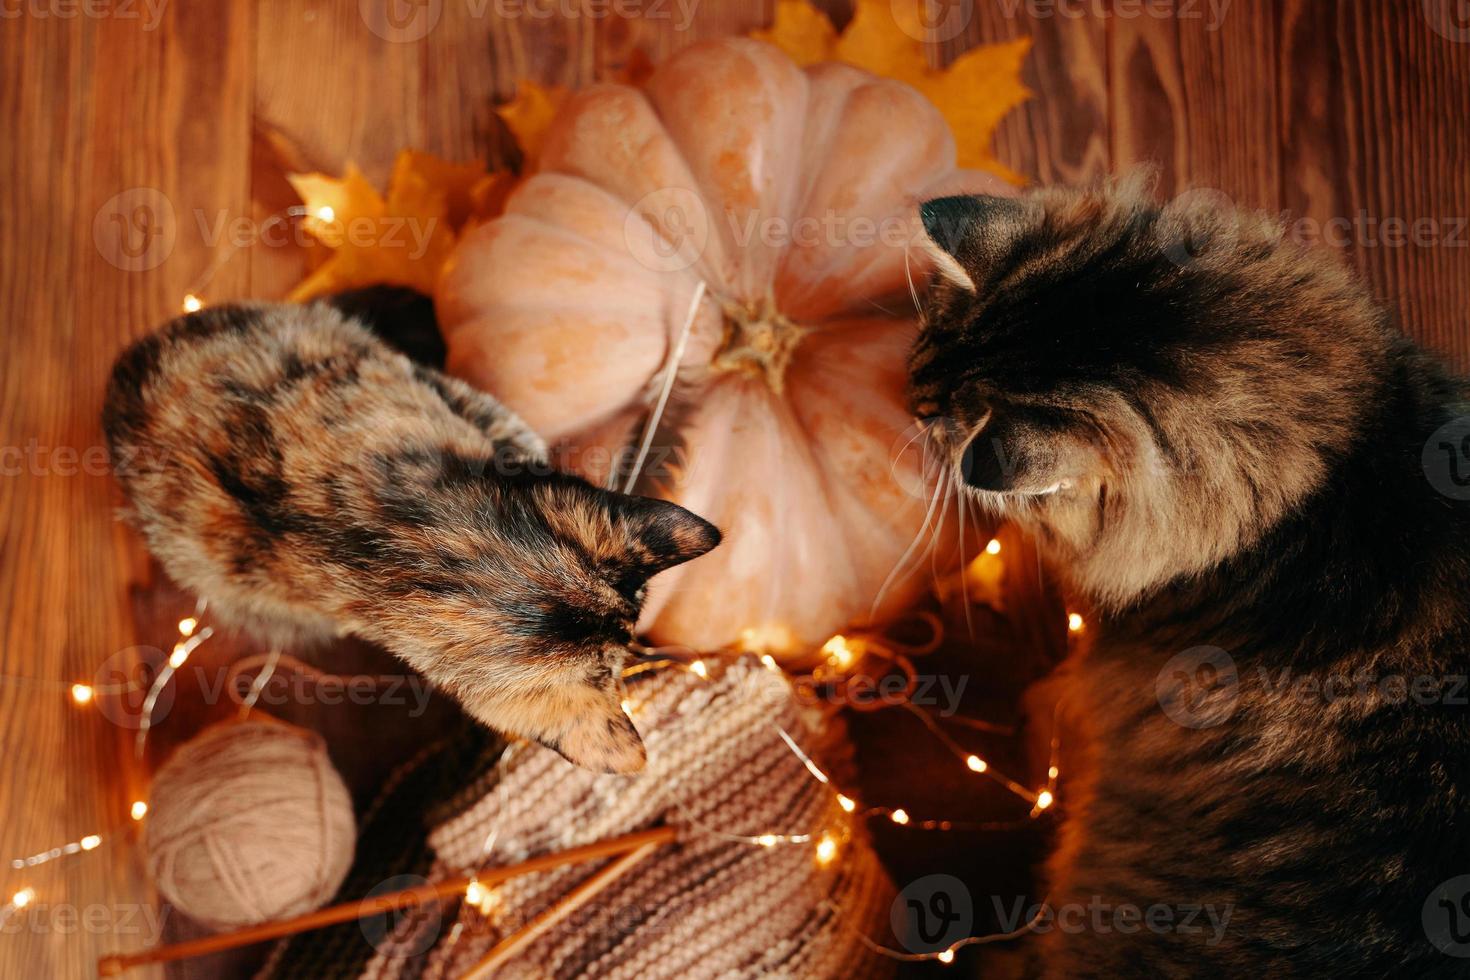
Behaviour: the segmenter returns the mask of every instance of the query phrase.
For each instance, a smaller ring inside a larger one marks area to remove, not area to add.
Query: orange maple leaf
[[[419,151],[404,150],[396,158],[385,197],[350,163],[341,179],[320,173],[288,175],[288,179],[305,204],[307,231],[332,250],[331,257],[292,290],[289,299],[299,302],[344,289],[382,283],[408,286],[432,294],[441,267],[453,248],[461,227],[485,217],[504,200],[504,173],[488,173],[482,163],[456,164]]]
[[[547,130],[570,92],[565,86],[543,86],[531,80],[523,79],[517,83],[515,98],[495,110],[516,140],[524,159],[521,171],[528,172],[534,169]]]
[[[929,66],[917,4],[887,0],[857,0],[853,19],[839,36],[826,15],[805,0],[779,0],[771,29],[753,32],[752,36],[775,44],[802,66],[824,61],[840,61],[914,86],[940,110],[955,136],[960,167],[986,169],[1020,185],[1025,180],[994,157],[993,134],[1005,115],[1032,95],[1019,76],[1031,43],[1029,38],[974,47],[942,70]]]

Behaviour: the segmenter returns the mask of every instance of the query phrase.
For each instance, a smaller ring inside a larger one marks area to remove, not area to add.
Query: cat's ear
[[[714,525],[677,504],[651,497],[625,496],[619,501],[618,508],[630,534],[626,562],[648,577],[707,553],[720,543],[722,534]]]
[[[1025,203],[1016,199],[983,195],[957,195],[930,200],[920,206],[919,211],[925,234],[920,243],[928,253],[939,275],[959,288],[969,292],[977,290],[971,270],[986,260],[995,250],[997,243],[1015,232],[1027,210]]]

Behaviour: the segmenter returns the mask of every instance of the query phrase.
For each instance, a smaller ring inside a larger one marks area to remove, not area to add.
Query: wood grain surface
[[[293,201],[283,175],[292,168],[337,171],[350,159],[379,181],[406,145],[461,159],[505,160],[510,145],[492,110],[523,77],[574,86],[616,70],[636,56],[656,59],[699,38],[747,30],[770,21],[771,0],[628,0],[618,5],[576,0],[132,0],[19,0],[0,3],[0,528],[0,862],[96,832],[110,836],[102,851],[19,873],[0,863],[0,901],[24,885],[37,889],[37,906],[0,927],[0,977],[88,977],[98,953],[135,949],[151,940],[151,900],[125,811],[147,780],[131,755],[131,731],[68,701],[69,684],[94,677],[100,664],[128,662],[134,645],[171,643],[131,597],[156,585],[137,542],[114,521],[115,492],[99,454],[98,410],[108,367],[121,346],[177,311],[183,293],[201,283],[207,300],[279,295],[302,274],[307,248],[292,241],[227,248],[228,222],[260,223]],[[1003,124],[997,138],[1001,159],[1035,181],[1076,181],[1146,163],[1158,166],[1163,192],[1215,192],[1290,217],[1296,232],[1340,250],[1400,314],[1406,330],[1467,368],[1470,364],[1470,22],[1459,0],[952,0],[931,0],[932,60],[939,65],[975,44],[1028,36],[1035,42],[1024,77],[1037,96]],[[850,13],[842,0],[822,3],[841,23]]]

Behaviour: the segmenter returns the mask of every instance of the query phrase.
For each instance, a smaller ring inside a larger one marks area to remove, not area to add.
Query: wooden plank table
[[[750,29],[770,21],[770,2],[634,0],[612,9],[643,9],[649,17],[595,16],[580,0],[228,0],[85,5],[53,0],[0,5],[0,463],[0,720],[5,776],[0,782],[0,860],[115,827],[147,777],[131,760],[131,733],[69,703],[68,687],[134,644],[169,642],[135,618],[129,588],[150,585],[152,574],[134,538],[113,521],[116,494],[99,456],[98,410],[107,369],[121,346],[177,311],[182,296],[220,256],[219,219],[263,220],[292,201],[282,173],[302,168],[338,171],[350,159],[381,181],[397,149],[410,145],[450,157],[499,159],[508,145],[491,108],[523,77],[575,85],[615,70],[639,53],[656,58],[697,39]],[[1415,334],[1465,368],[1470,362],[1470,25],[1456,0],[1152,0],[949,0],[931,48],[937,64],[974,44],[1027,35],[1035,41],[1025,77],[1038,96],[1004,123],[997,138],[1002,160],[1035,181],[1079,180],[1153,160],[1167,194],[1198,186],[1301,219],[1301,231],[1344,251]],[[34,885],[40,914],[14,918],[0,930],[0,977],[86,977],[100,952],[139,947],[152,939],[145,911],[152,899],[126,828],[114,847],[19,874],[0,864],[0,895]],[[301,248],[261,243],[232,254],[207,283],[207,299],[278,295],[302,274]],[[842,22],[845,3],[823,3]]]

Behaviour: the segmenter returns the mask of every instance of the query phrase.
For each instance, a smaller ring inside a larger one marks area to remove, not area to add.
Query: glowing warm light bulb
[[[1059,774],[1059,769],[1055,766],[1050,766],[1047,774],[1049,779],[1056,779]]]
[[[855,811],[856,807],[855,801],[843,794],[838,794],[837,799],[842,809],[846,812],[851,813]]]
[[[329,223],[335,220],[335,210],[330,206],[323,206],[318,208],[315,212],[315,216],[322,222]]]
[[[15,893],[11,900],[11,905],[17,909],[22,909],[31,904],[35,897],[34,889],[27,887]]]
[[[71,688],[71,695],[75,703],[79,705],[83,705],[88,703],[93,699],[94,691],[91,686],[83,684],[74,684]]]
[[[756,627],[748,627],[741,630],[737,645],[742,652],[755,653],[783,653],[791,651],[798,645],[796,636],[788,627],[778,624],[768,624]]]
[[[175,646],[169,658],[168,663],[170,667],[177,669],[183,665],[188,658],[189,652],[183,643]]]
[[[1043,810],[1051,806],[1054,801],[1053,794],[1047,790],[1042,790],[1038,795],[1036,801],[1036,806],[1038,810]]]
[[[203,302],[201,298],[192,293],[188,293],[184,297],[181,304],[182,311],[186,313],[191,313],[199,311],[203,306]]]
[[[955,958],[955,952],[951,949],[947,949],[940,952],[937,956],[938,961],[945,964],[949,964],[953,962]]]
[[[844,669],[851,667],[858,657],[856,653],[847,639],[843,635],[839,634],[830,638],[821,648],[821,652],[834,666]]]
[[[180,620],[178,624],[178,630],[180,634],[186,637],[192,635],[198,624],[197,619],[191,616]]]
[[[497,894],[484,886],[477,880],[471,880],[466,888],[465,897],[466,903],[475,908],[483,915],[488,915],[496,906],[499,900]]]
[[[895,824],[904,825],[909,824],[910,818],[904,809],[900,808],[895,810],[891,813],[890,818]]]
[[[690,666],[691,671],[702,678],[708,678],[708,670],[707,666],[703,660],[695,660]]]
[[[985,548],[986,553],[992,555],[996,555],[1000,553],[1001,549],[1001,542],[997,539],[991,539],[987,544]]]
[[[146,802],[140,800],[132,803],[130,810],[131,818],[136,821],[142,820],[146,815],[148,811],[148,806]]]
[[[779,838],[775,835],[768,834],[760,836],[756,839],[757,843],[765,847],[773,847],[779,842]]]
[[[819,865],[824,867],[832,863],[837,854],[837,841],[829,834],[823,834],[816,847],[816,859]]]
[[[983,773],[988,769],[988,765],[984,760],[977,756],[972,754],[967,757],[967,766],[973,771],[977,773]]]
[[[94,849],[101,845],[102,839],[99,835],[89,835],[81,839],[79,843],[82,850],[89,851]]]
[[[1079,632],[1083,630],[1085,624],[1081,615],[1075,612],[1068,614],[1068,628],[1070,632]]]

